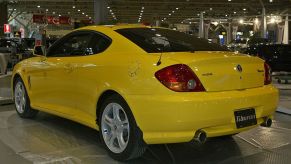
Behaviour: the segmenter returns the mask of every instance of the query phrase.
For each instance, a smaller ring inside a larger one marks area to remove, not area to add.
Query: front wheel
[[[141,130],[137,126],[134,118],[131,112],[129,107],[125,101],[121,96],[115,94],[106,99],[101,106],[100,118],[99,119],[100,134],[101,140],[105,146],[111,157],[115,159],[120,161],[124,161],[135,158],[140,157],[144,153],[146,149],[146,145],[143,140]]]
[[[15,81],[14,86],[14,97],[15,107],[17,112],[20,117],[25,118],[32,118],[36,116],[38,112],[38,111],[31,108],[30,104],[30,100],[27,93],[25,86],[21,78],[17,78]]]

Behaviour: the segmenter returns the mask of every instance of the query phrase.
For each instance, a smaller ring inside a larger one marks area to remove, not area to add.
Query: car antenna
[[[162,62],[161,61],[164,50],[165,40],[164,41],[163,47],[157,48],[157,49],[161,51],[159,59],[157,63],[156,62],[156,66],[159,66]]]
[[[156,66],[159,66],[161,64],[161,60],[162,58],[163,52],[161,52],[158,62],[157,61]]]

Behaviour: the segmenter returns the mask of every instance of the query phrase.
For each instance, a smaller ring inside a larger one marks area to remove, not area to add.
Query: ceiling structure
[[[267,15],[282,15],[291,14],[291,0],[107,0],[107,4],[108,20],[113,22],[115,18],[117,22],[125,23],[152,22],[156,20],[171,23],[180,23],[187,19],[194,19],[199,18],[199,14],[203,12],[205,18],[220,19],[224,19],[229,20],[239,18],[254,17],[258,17],[261,15],[263,6],[264,5]],[[94,15],[94,0],[14,0],[10,0],[8,6],[10,14],[23,13],[33,13],[35,14],[40,13],[50,15],[55,15],[70,16],[78,20],[93,19]]]

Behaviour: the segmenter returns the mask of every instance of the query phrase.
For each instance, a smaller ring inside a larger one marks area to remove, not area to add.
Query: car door
[[[61,114],[68,115],[74,115],[75,113],[77,99],[76,94],[75,88],[76,84],[76,78],[75,70],[76,64],[80,57],[84,55],[86,48],[91,38],[91,33],[81,31],[77,31],[70,34],[54,44],[48,51],[47,56],[40,61],[42,68],[40,84],[46,87],[45,88],[37,87],[41,88],[34,97],[37,97],[37,106],[45,109],[52,110]]]
[[[111,45],[111,39],[103,34],[99,33],[95,31],[91,31],[93,36],[87,48],[87,53],[83,56],[81,60],[78,61],[75,72],[78,77],[76,81],[77,102],[77,106],[78,118],[80,121],[89,125],[96,125],[96,105],[97,101],[96,96],[99,92],[100,85],[105,85],[101,83],[99,79],[105,78],[100,75],[106,75],[106,70],[104,70],[104,63],[111,61],[109,52],[105,50]]]

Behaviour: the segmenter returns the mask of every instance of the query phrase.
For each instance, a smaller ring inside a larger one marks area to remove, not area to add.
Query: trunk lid
[[[207,91],[217,91],[240,90],[259,87],[264,86],[264,61],[256,57],[252,57],[247,55],[238,54],[231,52],[215,52],[197,51],[193,53],[189,52],[177,53],[164,53],[162,57],[162,62],[164,57],[166,58],[177,61],[180,63],[188,65],[195,73],[198,77]]]

